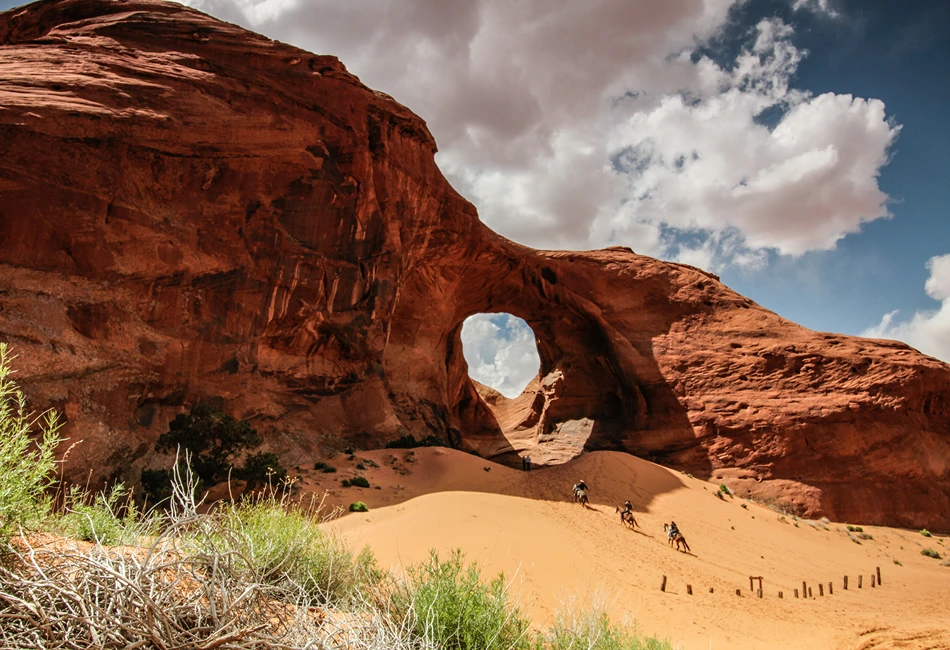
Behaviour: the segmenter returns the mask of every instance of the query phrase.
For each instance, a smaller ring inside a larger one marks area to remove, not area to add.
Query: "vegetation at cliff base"
[[[55,487],[56,417],[31,415],[11,376],[9,350],[0,343],[0,533],[0,647],[16,650],[71,647],[112,648],[180,648],[376,650],[603,650],[666,649],[672,646],[611,622],[600,609],[567,608],[557,613],[555,625],[544,631],[532,631],[504,574],[485,580],[478,565],[468,564],[460,550],[443,560],[433,553],[428,560],[399,574],[381,571],[368,547],[356,552],[321,526],[322,513],[290,499],[291,491],[271,483],[237,502],[201,503],[201,483],[218,478],[235,456],[213,442],[189,451],[176,447],[176,461],[168,472],[167,507],[141,511],[130,491],[119,483],[93,494],[80,487]],[[247,427],[230,424],[219,412],[194,410],[175,429],[179,445],[195,436],[203,419],[211,418],[220,438],[250,445],[256,440]],[[258,464],[272,480],[274,474],[266,455]],[[350,510],[366,511],[363,502],[353,503]],[[47,496],[54,487],[58,498]]]

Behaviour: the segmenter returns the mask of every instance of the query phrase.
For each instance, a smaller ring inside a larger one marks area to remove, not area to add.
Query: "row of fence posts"
[[[754,592],[758,598],[764,598],[763,583],[763,576],[749,576],[750,584],[750,592]],[[802,581],[801,593],[797,587],[793,590],[794,598],[814,598],[812,588],[808,586],[806,581]],[[875,567],[875,573],[870,576],[872,588],[882,585],[880,567]],[[818,583],[818,596],[822,598],[825,594],[825,583]],[[849,575],[843,575],[843,589],[848,591],[849,581]],[[660,588],[665,593],[667,584],[667,576],[663,575]],[[834,594],[833,582],[827,582],[827,588],[829,596]],[[857,575],[857,588],[863,588],[863,575]],[[693,595],[693,589],[691,584],[686,584],[686,595]],[[778,598],[784,599],[784,591],[777,591]],[[736,588],[736,595],[741,597],[741,588]],[[708,593],[714,593],[714,588],[710,587]],[[758,587],[756,590],[754,581],[758,581]]]

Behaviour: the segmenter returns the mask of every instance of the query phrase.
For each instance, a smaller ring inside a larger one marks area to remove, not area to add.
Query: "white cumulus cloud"
[[[762,265],[770,249],[789,256],[828,248],[869,221],[887,216],[887,197],[878,187],[877,176],[900,129],[889,122],[881,101],[831,93],[815,96],[789,88],[804,52],[794,45],[794,27],[776,19],[764,20],[748,33],[746,46],[732,61],[716,61],[700,54],[702,45],[721,33],[737,0],[591,0],[581,3],[551,3],[546,0],[404,1],[387,3],[283,0],[188,0],[189,4],[312,51],[335,54],[368,85],[389,93],[425,118],[440,147],[438,162],[456,188],[475,203],[485,224],[518,242],[537,247],[579,249],[627,244],[639,252],[716,267]],[[832,14],[828,0],[796,0],[793,7]]]
[[[925,284],[925,290],[930,297],[940,302],[940,306],[934,310],[918,311],[908,319],[901,320],[897,311],[886,314],[878,325],[864,331],[861,335],[876,338],[885,338],[901,340],[925,353],[950,363],[950,254],[930,258],[927,264],[930,274]]]
[[[479,382],[495,389],[510,398],[518,396],[539,371],[540,363],[534,332],[525,321],[509,314],[479,314],[469,317],[463,324],[461,335],[464,355],[469,367],[469,375]]]

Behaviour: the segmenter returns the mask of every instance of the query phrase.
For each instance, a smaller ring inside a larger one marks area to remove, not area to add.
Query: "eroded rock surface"
[[[721,477],[740,493],[776,501],[807,515],[950,530],[950,367],[904,345],[808,331],[765,310],[700,270],[636,255],[628,249],[581,252],[538,251],[514,244],[479,223],[475,209],[449,186],[434,163],[435,142],[421,120],[391,98],[366,88],[332,56],[318,56],[266,39],[177,4],[146,0],[49,0],[0,15],[0,336],[20,353],[16,365],[34,406],[55,406],[68,417],[69,476],[131,477],[154,460],[153,443],[173,416],[199,399],[219,399],[233,416],[251,418],[288,465],[310,463],[325,450],[378,445],[403,434],[442,434],[453,445],[512,462],[527,451],[537,464],[564,462],[580,449],[623,449],[700,476]],[[526,320],[538,336],[541,376],[513,401],[472,384],[461,352],[460,325],[470,314],[505,310]]]

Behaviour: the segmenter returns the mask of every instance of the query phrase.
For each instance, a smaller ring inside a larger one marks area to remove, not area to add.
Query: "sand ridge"
[[[614,617],[634,616],[643,631],[666,638],[682,648],[804,648],[950,648],[950,567],[919,553],[929,547],[950,556],[944,537],[925,538],[918,532],[863,525],[866,538],[853,542],[844,524],[800,521],[740,498],[717,499],[717,486],[619,452],[593,452],[566,464],[525,473],[447,448],[358,452],[352,460],[342,454],[326,461],[340,469],[337,473],[304,472],[303,491],[326,494],[326,504],[344,506],[361,499],[371,510],[345,516],[326,525],[355,545],[370,544],[383,566],[413,564],[426,558],[432,548],[444,556],[457,547],[483,566],[486,577],[501,571],[512,577],[522,603],[539,626],[547,624],[562,601],[607,599]],[[668,547],[662,523],[675,519],[693,552],[680,553]],[[640,529],[622,528],[614,508],[628,498],[632,501]],[[582,478],[590,487],[591,508],[573,504],[570,486]],[[341,488],[340,480],[358,474],[370,480],[371,488]],[[749,589],[748,575],[764,576],[764,598],[758,599]],[[814,597],[795,600],[793,592],[804,580]],[[869,586],[877,566],[881,569],[883,585]],[[665,593],[658,589],[663,575],[668,579]],[[850,589],[843,590],[843,575],[849,575]]]

